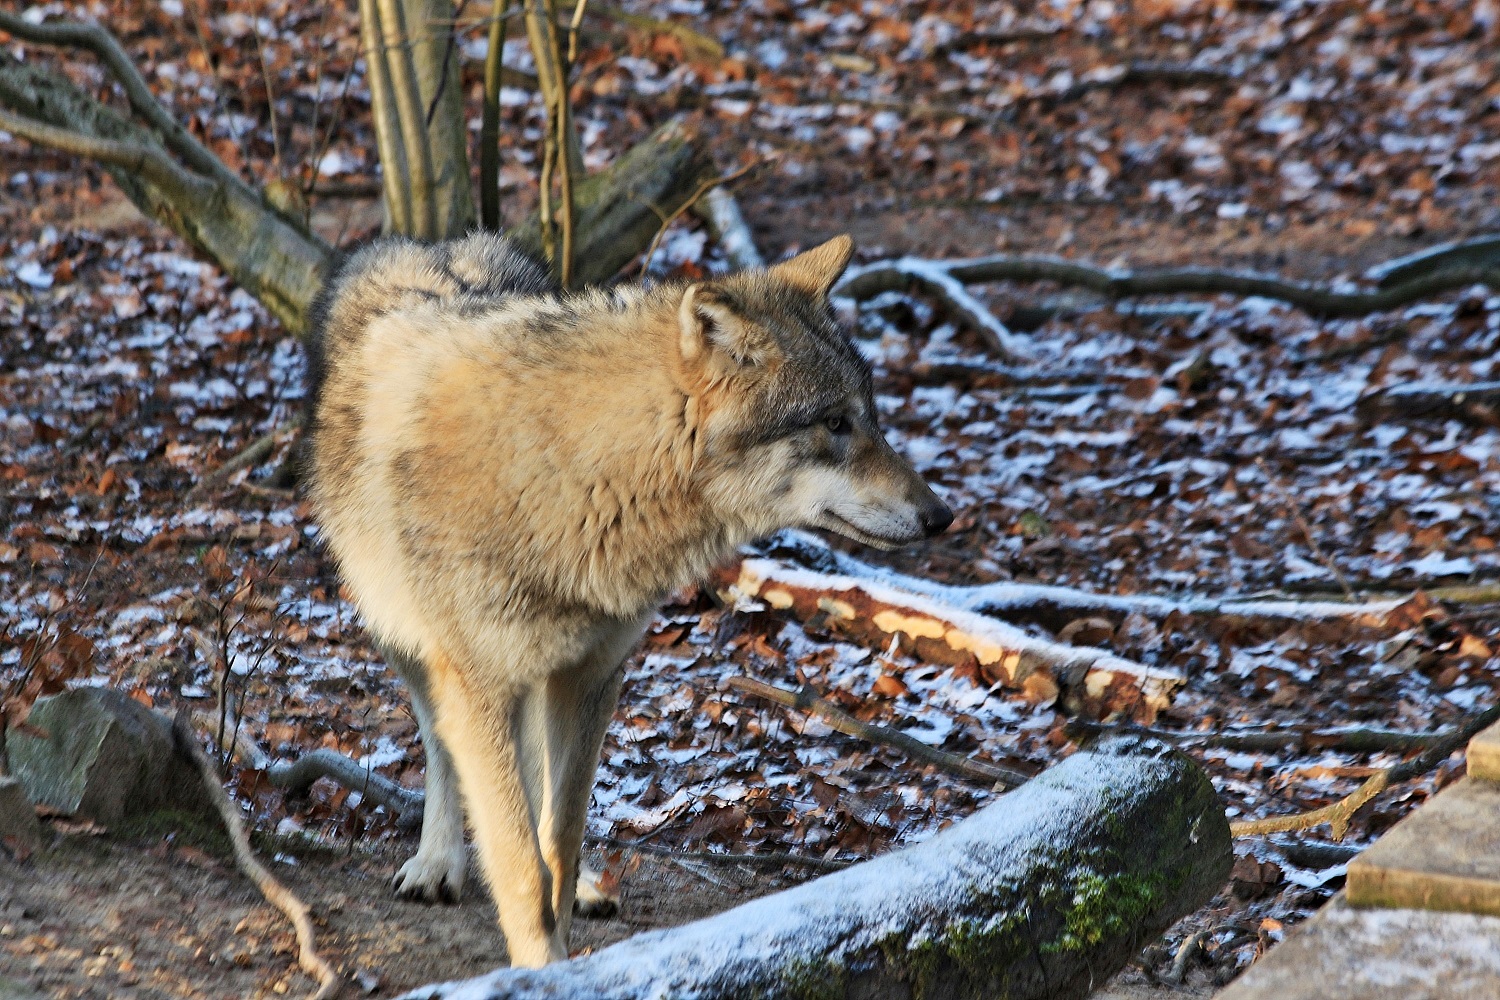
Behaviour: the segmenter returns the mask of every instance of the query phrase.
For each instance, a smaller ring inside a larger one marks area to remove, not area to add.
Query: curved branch
[[[195,139],[162,105],[152,93],[138,70],[113,34],[100,25],[58,20],[35,25],[13,14],[0,12],[0,29],[16,38],[41,45],[86,48],[102,60],[124,91],[133,110],[160,133],[167,147],[198,172],[240,187],[247,193],[252,191],[241,178]]]
[[[1373,291],[1340,291],[1324,286],[1295,282],[1256,273],[1193,268],[1140,272],[1104,268],[1059,258],[999,255],[975,259],[943,262],[910,257],[876,263],[851,271],[834,290],[833,295],[858,300],[918,283],[941,298],[951,295],[951,283],[981,283],[999,281],[1047,281],[1086,288],[1113,298],[1172,294],[1231,294],[1262,297],[1285,302],[1318,316],[1349,317],[1389,310],[1443,292],[1480,284],[1500,289],[1500,266],[1468,266],[1440,270]],[[956,299],[948,303],[956,314],[968,321]],[[982,334],[987,321],[982,315],[972,322]]]
[[[71,130],[50,125],[0,109],[0,128],[35,144],[121,168],[141,177],[162,189],[181,196],[202,196],[210,190],[211,184],[185,170],[158,148],[144,144],[123,142],[95,137]]]
[[[1370,800],[1390,786],[1422,776],[1434,770],[1481,731],[1500,719],[1500,704],[1468,715],[1452,730],[1444,734],[1415,759],[1396,765],[1372,775],[1354,793],[1328,806],[1298,814],[1229,824],[1232,836],[1239,837],[1306,829],[1325,823],[1329,823],[1335,840],[1342,840],[1354,813]]]
[[[238,867],[252,881],[263,896],[286,916],[293,925],[298,946],[298,964],[319,983],[319,988],[310,1000],[325,1000],[338,994],[342,987],[342,979],[316,949],[315,935],[309,907],[260,864],[251,847],[240,808],[229,798],[214,767],[194,734],[189,713],[183,711],[173,722],[172,731],[177,748],[196,768],[210,797],[226,828]]]

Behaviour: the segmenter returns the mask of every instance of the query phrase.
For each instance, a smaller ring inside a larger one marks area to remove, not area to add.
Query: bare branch
[[[715,186],[692,203],[693,210],[703,221],[733,267],[737,269],[746,269],[764,266],[765,262],[744,219],[737,201],[731,193],[721,186]]]
[[[68,21],[58,21],[35,24],[13,14],[0,11],[0,30],[20,39],[42,45],[86,48],[104,62],[124,91],[133,110],[160,133],[168,149],[180,156],[193,170],[250,192],[249,186],[195,139],[157,100],[130,58],[113,35],[102,26]]]
[[[181,195],[202,194],[210,190],[210,183],[187,172],[160,149],[153,146],[98,138],[68,129],[53,126],[0,109],[0,127],[35,144],[118,167],[138,175],[162,188]]]

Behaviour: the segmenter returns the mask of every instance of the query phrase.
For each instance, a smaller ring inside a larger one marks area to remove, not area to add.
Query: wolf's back
[[[314,417],[331,365],[337,365],[342,354],[356,345],[372,321],[384,314],[424,302],[439,301],[459,309],[488,307],[504,297],[552,292],[557,286],[544,267],[505,237],[491,233],[475,233],[461,239],[437,244],[425,244],[402,236],[376,240],[349,257],[325,285],[314,304],[312,314],[312,334],[309,339],[307,402],[309,419]]]

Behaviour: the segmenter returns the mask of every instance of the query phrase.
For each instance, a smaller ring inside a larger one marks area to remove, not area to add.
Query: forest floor
[[[1498,23],[1492,3],[1055,3],[1038,16],[1004,3],[674,3],[647,7],[727,43],[725,60],[605,19],[583,42],[578,115],[593,168],[675,110],[689,114],[726,168],[761,161],[735,188],[760,247],[773,257],[848,229],[868,259],[1044,252],[1114,266],[1190,265],[1260,269],[1303,280],[1354,280],[1385,258],[1500,227]],[[1474,383],[1495,378],[1500,298],[1478,287],[1387,313],[1328,320],[1264,299],[1209,297],[1146,312],[1053,286],[1003,283],[982,292],[1027,348],[1024,379],[918,375],[993,361],[981,340],[918,295],[888,293],[862,310],[859,330],[888,434],[959,513],[952,532],[930,544],[862,559],[942,582],[1037,581],[1099,593],[1324,599],[1423,592],[1500,580],[1500,416],[1483,406],[1394,414],[1356,405],[1381,389],[1408,382]],[[333,746],[409,787],[421,784],[422,749],[401,688],[368,642],[315,540],[307,504],[276,479],[295,437],[285,433],[262,462],[211,490],[189,492],[206,473],[299,412],[303,349],[250,298],[135,211],[99,171],[0,137],[0,686],[16,681],[24,651],[42,649],[48,683],[117,685],[157,708],[209,707],[224,667],[243,707],[242,732],[277,758]],[[948,750],[1036,772],[1073,750],[1059,706],[900,650],[876,652],[754,605],[725,605],[708,587],[675,595],[632,660],[590,813],[591,844],[625,896],[619,919],[578,924],[576,948],[709,913],[811,873],[657,857],[618,844],[854,861],[918,840],[995,799],[993,792],[723,688],[729,674],[815,687],[853,712]],[[284,926],[232,868],[214,834],[184,829],[87,830],[54,819],[52,847],[25,857],[0,851],[0,973],[58,996],[265,996],[306,990]],[[1285,622],[1180,614],[1070,623],[1053,633],[1183,674],[1186,685],[1154,725],[1186,735],[1347,726],[1432,733],[1500,696],[1500,604],[1417,598],[1381,621]],[[112,2],[87,8],[108,21],[176,112],[248,176],[311,182],[311,224],[345,246],[376,233],[380,208],[367,192],[375,157],[352,13],[277,0],[220,4]],[[463,906],[426,908],[393,900],[386,884],[415,841],[384,809],[326,781],[294,800],[240,770],[232,780],[283,875],[320,913],[325,949],[374,996],[487,969],[502,957],[487,901],[475,882]],[[1201,993],[1234,975],[1341,886],[1342,866],[1294,864],[1283,842],[1246,838],[1225,892],[1146,949],[1124,979],[1141,990],[1165,973],[1180,942],[1202,931],[1185,989]],[[1272,752],[1191,745],[1237,820],[1326,806],[1402,756],[1311,739]],[[540,106],[533,94],[506,90],[506,213],[527,210]],[[1419,780],[1391,787],[1357,815],[1345,842],[1360,848],[1464,771],[1459,757]],[[723,267],[711,238],[688,219],[673,226],[649,271],[696,276]],[[485,32],[461,17],[466,86],[472,93]],[[76,79],[107,91],[96,68],[78,63]]]

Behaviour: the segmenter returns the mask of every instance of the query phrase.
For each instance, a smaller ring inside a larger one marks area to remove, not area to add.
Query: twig
[[[645,252],[641,269],[643,273],[649,269],[656,250],[672,223],[693,207],[696,202],[707,193],[723,185],[736,180],[765,161],[756,160],[727,174],[705,180],[683,204],[670,214],[658,212],[662,219],[661,225]]]
[[[309,907],[258,862],[249,842],[241,812],[228,796],[215,769],[193,732],[190,714],[184,711],[179,713],[172,724],[177,749],[196,766],[206,790],[226,827],[238,867],[256,886],[263,896],[286,915],[293,925],[299,947],[298,964],[319,983],[319,988],[312,996],[312,1000],[326,1000],[337,995],[343,984],[337,972],[317,953]]]
[[[1353,602],[1354,594],[1348,581],[1335,563],[1320,546],[1309,524],[1301,512],[1300,508],[1282,487],[1280,481],[1270,470],[1263,458],[1257,457],[1256,464],[1267,478],[1268,482],[1276,492],[1284,508],[1300,529],[1312,553],[1334,577],[1347,599]]]
[[[649,33],[670,35],[682,43],[684,48],[700,56],[715,60],[721,60],[725,54],[723,47],[716,40],[681,23],[629,12],[611,5],[595,4],[593,10],[601,16],[616,21],[629,27]]]
[[[703,863],[769,868],[792,866],[804,867],[823,872],[840,871],[858,862],[833,860],[787,853],[770,852],[759,854],[743,854],[685,851],[677,848],[621,839],[607,836],[592,837],[588,838],[597,843],[627,850],[661,856],[676,857]]]
[[[1425,775],[1439,766],[1480,731],[1500,718],[1500,704],[1465,717],[1456,728],[1411,761],[1398,764],[1371,776],[1354,793],[1328,806],[1298,814],[1230,824],[1231,834],[1237,837],[1301,830],[1328,823],[1334,840],[1343,840],[1354,813],[1367,802],[1392,785]]]
[[[1201,951],[1203,942],[1209,935],[1209,930],[1198,930],[1183,940],[1176,953],[1174,960],[1170,969],[1162,979],[1177,986],[1182,984],[1186,976],[1188,965]]]
[[[299,415],[258,438],[217,468],[207,473],[188,491],[187,498],[194,498],[242,469],[256,465],[270,455],[281,438],[288,433],[299,430],[303,421]]]
[[[861,722],[832,703],[818,696],[811,687],[804,685],[794,693],[741,674],[725,679],[725,686],[792,708],[817,715],[836,730],[847,735],[897,748],[913,759],[935,766],[952,774],[1010,789],[1028,781],[1031,777],[1018,771],[933,748],[893,728]]]

